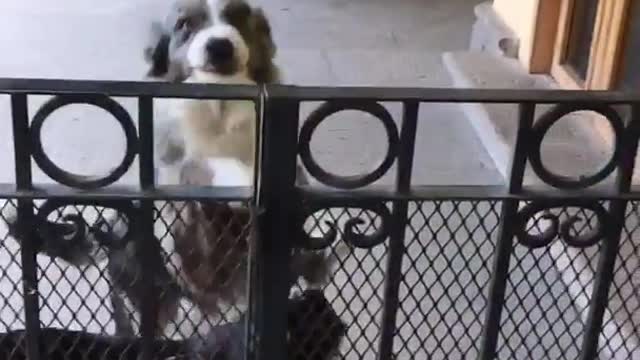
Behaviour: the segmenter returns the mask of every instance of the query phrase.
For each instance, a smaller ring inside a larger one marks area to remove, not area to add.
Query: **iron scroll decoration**
[[[556,106],[552,109],[541,116],[534,124],[531,131],[532,138],[529,154],[529,160],[532,168],[540,179],[552,186],[561,189],[581,189],[594,185],[608,177],[615,169],[619,161],[622,147],[622,141],[624,129],[624,124],[617,111],[608,105],[594,104],[562,104]],[[542,142],[546,134],[551,127],[564,116],[577,111],[592,111],[603,115],[609,122],[613,130],[615,139],[613,153],[611,157],[606,164],[593,175],[585,176],[573,177],[555,174],[543,165],[541,152]]]
[[[329,101],[321,105],[311,113],[301,128],[299,140],[299,153],[304,166],[315,179],[326,185],[342,189],[353,189],[366,186],[381,178],[392,166],[397,156],[400,141],[397,128],[392,117],[383,105],[373,101],[359,101],[355,102]],[[351,176],[340,176],[324,170],[313,157],[310,147],[310,143],[314,132],[322,121],[334,114],[346,110],[352,110],[361,111],[372,115],[381,122],[386,132],[388,143],[388,148],[385,157],[378,167],[371,172],[366,174]]]
[[[120,179],[127,171],[133,162],[138,151],[138,140],[136,128],[129,114],[119,103],[107,96],[93,95],[66,95],[54,97],[45,103],[34,116],[31,126],[30,134],[32,146],[32,154],[35,161],[44,172],[55,181],[67,186],[83,189],[94,189],[109,185]],[[108,112],[118,121],[126,136],[126,145],[125,154],[121,162],[109,173],[104,176],[85,176],[71,173],[60,168],[48,157],[43,148],[41,136],[44,123],[51,114],[58,109],[71,104],[89,104],[100,108]]]
[[[577,199],[548,199],[527,204],[517,213],[515,221],[513,225],[514,229],[514,234],[520,243],[531,248],[539,248],[549,245],[555,238],[559,237],[567,244],[573,247],[580,248],[586,248],[594,245],[607,235],[606,231],[610,228],[611,219],[608,211],[597,201]],[[576,207],[585,210],[589,210],[593,212],[595,217],[595,227],[581,234],[576,235],[572,235],[571,231],[574,225],[585,220],[577,216],[571,216],[562,221],[558,215],[548,212],[552,208],[565,208],[567,207]],[[533,235],[528,232],[528,225],[530,221],[535,219],[535,215],[542,212],[546,212],[538,218],[550,221],[550,224],[542,233]]]
[[[119,237],[118,242],[124,244],[133,236],[133,232],[135,228],[133,225],[138,208],[133,201],[127,200],[79,200],[67,201],[59,199],[49,199],[40,206],[36,215],[36,221],[41,224],[47,223],[52,224],[56,224],[48,219],[49,216],[60,209],[70,205],[76,206],[83,205],[100,207],[115,210],[119,216],[124,217],[130,226],[127,226],[127,231]],[[86,231],[97,231],[92,226],[88,226],[86,222],[80,213],[66,215],[61,218],[66,224],[72,226],[66,226],[67,232],[65,236],[73,235],[78,237],[86,235]],[[118,244],[113,243],[109,246],[117,246]]]
[[[298,228],[301,233],[299,246],[307,250],[322,250],[331,246],[338,238],[340,232],[342,235],[341,239],[350,246],[360,248],[369,249],[381,244],[388,238],[391,225],[393,218],[389,208],[383,203],[373,201],[364,203],[360,201],[357,205],[351,206],[343,203],[319,202],[314,201],[314,205],[306,207],[306,211],[299,217]],[[359,226],[369,223],[361,217],[352,217],[344,222],[341,233],[338,229],[338,227],[333,221],[323,221],[327,228],[323,235],[319,236],[313,236],[307,233],[303,228],[304,222],[316,212],[340,207],[371,212],[380,218],[380,223],[372,233],[366,234],[356,230]]]
[[[130,200],[77,200],[49,199],[39,206],[34,219],[34,225],[28,228],[35,231],[24,234],[23,229],[19,227],[17,222],[7,222],[10,234],[20,243],[26,236],[31,236],[39,252],[55,258],[59,258],[73,264],[80,265],[86,262],[88,254],[98,247],[105,247],[111,249],[122,248],[134,238],[136,213],[140,209]],[[105,228],[104,218],[100,215],[95,224],[89,225],[80,212],[62,215],[60,210],[68,206],[77,206],[79,205],[95,206],[115,210],[119,219],[127,224],[125,232],[117,232],[110,228]],[[59,214],[56,219],[50,220],[51,214]]]

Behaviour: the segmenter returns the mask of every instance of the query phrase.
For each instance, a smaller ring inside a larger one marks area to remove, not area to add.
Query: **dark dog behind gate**
[[[289,300],[288,319],[288,359],[293,360],[329,360],[335,355],[346,332],[346,327],[324,296],[320,290],[307,290]],[[47,360],[73,360],[77,359],[130,360],[139,359],[142,348],[142,339],[138,337],[126,337],[112,336],[50,328],[41,329],[40,348]],[[203,359],[226,360],[244,360],[246,351],[245,332],[246,321],[244,318],[238,321],[215,327],[203,338],[196,335],[186,340],[180,341],[157,339],[154,347],[157,351],[154,358],[159,359],[181,359],[192,360]],[[24,330],[20,330],[0,334],[0,358],[22,360],[27,358]]]

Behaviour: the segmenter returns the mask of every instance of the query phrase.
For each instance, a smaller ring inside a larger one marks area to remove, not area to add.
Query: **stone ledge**
[[[443,61],[455,87],[463,88],[510,89],[555,89],[556,85],[551,78],[545,75],[532,75],[527,73],[516,60],[484,52],[463,51],[443,53]],[[610,157],[610,151],[600,136],[591,126],[583,114],[577,113],[565,117],[551,128],[545,137],[542,150],[543,160],[548,168],[562,174],[575,176],[584,174],[584,169],[594,172]],[[464,111],[493,160],[498,170],[506,180],[509,176],[509,165],[518,125],[518,108],[516,104],[474,104],[466,103],[461,105]],[[525,185],[541,185],[541,182],[528,167],[525,178]],[[537,105],[536,110],[536,118],[547,111],[551,105]]]

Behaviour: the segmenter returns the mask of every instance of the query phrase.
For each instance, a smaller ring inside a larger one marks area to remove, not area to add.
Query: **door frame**
[[[570,37],[571,18],[576,0],[560,0],[557,31],[555,35],[555,42],[552,62],[550,72],[553,78],[564,88],[590,90],[607,90],[612,89],[617,81],[625,43],[624,39],[629,19],[628,10],[632,0],[599,0],[593,33],[587,77],[584,81],[578,77],[573,70],[565,64]],[[541,0],[541,3],[547,1],[558,1],[556,0]]]

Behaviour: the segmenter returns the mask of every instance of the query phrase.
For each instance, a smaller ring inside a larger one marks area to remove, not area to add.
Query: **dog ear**
[[[264,12],[259,8],[252,8],[245,0],[214,0],[215,5],[211,5],[212,11],[220,16],[221,20],[236,28],[240,33],[249,47],[250,53],[250,57],[248,67],[250,78],[258,83],[273,83],[279,81],[279,72],[277,68],[273,63],[276,51],[276,47],[272,38],[271,27]]]
[[[157,78],[161,78],[166,76],[169,70],[169,55],[170,35],[165,32],[161,24],[157,22],[153,22],[151,26],[150,37],[148,44],[144,49],[144,58],[150,67],[147,73],[147,77]]]
[[[259,8],[254,8],[250,20],[250,26],[252,37],[250,46],[252,54],[249,64],[251,74],[257,83],[275,83],[280,81],[280,75],[279,70],[273,61],[275,57],[277,50],[275,43],[272,36],[271,26],[264,12]]]
[[[249,20],[250,16],[252,16],[252,10],[249,4],[244,1],[225,1],[222,3],[218,3],[216,7],[220,8],[220,14],[221,18],[231,25],[237,28],[245,27]]]
[[[253,11],[253,23],[254,31],[262,38],[264,43],[263,45],[267,51],[269,58],[272,59],[276,56],[276,47],[272,37],[272,31],[271,26],[264,12],[261,8],[254,8]]]

